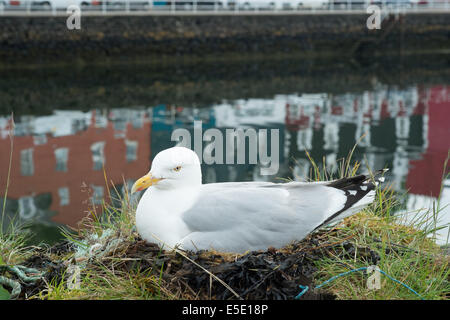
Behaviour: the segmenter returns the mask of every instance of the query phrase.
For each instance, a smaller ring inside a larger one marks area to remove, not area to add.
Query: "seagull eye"
[[[181,166],[178,166],[172,169],[176,172],[179,172],[181,170]]]

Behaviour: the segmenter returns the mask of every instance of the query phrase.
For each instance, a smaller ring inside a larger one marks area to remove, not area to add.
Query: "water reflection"
[[[364,135],[355,151],[354,160],[367,161],[372,168],[391,167],[389,179],[397,191],[410,190],[404,208],[410,210],[439,195],[444,164],[450,145],[448,122],[450,118],[450,86],[412,86],[405,88],[377,84],[373,90],[357,93],[335,94],[330,93],[277,95],[270,99],[242,99],[227,101],[201,108],[166,105],[87,111],[56,111],[50,116],[20,116],[16,118],[12,171],[7,203],[7,218],[18,212],[21,219],[48,221],[74,226],[87,212],[89,203],[100,204],[107,194],[105,179],[121,188],[124,183],[129,184],[149,170],[151,160],[159,151],[174,145],[171,136],[174,129],[183,128],[193,131],[193,121],[202,120],[204,130],[211,128],[280,128],[280,171],[274,176],[260,176],[259,165],[220,165],[202,165],[204,182],[256,180],[275,180],[279,177],[296,179],[308,176],[311,168],[305,150],[320,164],[324,158],[328,168],[336,170],[338,160],[346,156],[355,143]],[[9,132],[12,118],[3,115],[0,119],[0,149],[4,154],[0,159],[0,181],[6,181],[9,157],[4,152],[10,148]],[[443,189],[443,201],[448,201],[450,186],[448,182]],[[445,222],[449,222],[450,214],[446,214]]]
[[[123,184],[123,179],[135,179],[148,170],[150,155],[150,143],[151,121],[146,112],[134,110],[116,110],[106,113],[94,110],[86,113],[59,111],[50,116],[34,117],[21,117],[16,120],[11,176],[11,183],[8,191],[7,216],[11,216],[18,212],[21,219],[51,220],[55,222],[74,226],[87,212],[89,203],[99,204],[106,195],[105,179],[119,185]],[[11,124],[11,118],[2,118],[0,125],[1,150],[10,150],[10,141],[8,135]],[[6,181],[9,157],[0,157],[1,181]],[[103,171],[103,164],[105,164],[106,178]]]

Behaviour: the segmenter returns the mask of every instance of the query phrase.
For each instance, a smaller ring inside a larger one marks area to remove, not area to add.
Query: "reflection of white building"
[[[81,131],[85,131],[90,126],[92,120],[95,128],[106,128],[109,121],[113,123],[115,130],[120,131],[125,131],[127,124],[131,122],[134,128],[141,128],[147,111],[127,109],[113,109],[108,116],[104,111],[99,110],[86,112],[76,111],[55,110],[52,115],[44,116],[21,116],[15,118],[15,123],[14,136],[32,136],[36,145],[46,144],[47,140],[46,134],[55,137],[59,137],[73,135]],[[0,117],[0,137],[4,138],[8,135],[10,123],[9,117]],[[95,111],[95,117],[92,116]]]
[[[91,117],[91,112],[86,113],[73,111],[55,111],[53,115],[46,116],[34,117],[28,121],[16,123],[16,135],[41,135],[50,134],[51,136],[56,137],[72,135],[82,130],[84,130],[90,125]]]
[[[413,194],[412,193],[407,195],[406,208],[401,212],[398,215],[402,222],[406,224],[421,225],[423,229],[428,230],[439,229],[434,232],[430,232],[429,237],[435,237],[438,244],[443,245],[447,243],[450,239],[448,239],[450,230],[450,179],[446,179],[444,183],[439,203],[435,197]]]
[[[391,173],[393,177],[392,182],[395,190],[404,190],[405,188],[404,183],[409,171],[409,157],[407,152],[404,146],[398,145],[394,153],[393,167]]]
[[[232,103],[224,103],[214,106],[214,110],[216,121],[216,127],[220,128],[227,127],[241,127],[255,125],[259,126],[275,124],[283,124],[285,121],[285,106],[286,102],[284,96],[277,96],[273,99],[259,99],[237,100]]]
[[[138,129],[143,127],[144,119],[148,116],[149,111],[144,109],[136,109],[138,110],[127,108],[115,108],[110,111],[108,115],[108,120],[112,122],[115,130],[120,131],[126,131],[127,126],[130,122],[133,128]]]

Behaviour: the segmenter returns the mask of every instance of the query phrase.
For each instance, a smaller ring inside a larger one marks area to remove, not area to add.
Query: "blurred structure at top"
[[[153,0],[112,0],[108,1],[88,0],[0,0],[0,15],[21,14],[53,15],[66,14],[66,10],[71,4],[79,7],[83,13],[96,14],[121,14],[125,13],[138,14],[226,14],[284,14],[307,13],[344,12],[354,11],[365,12],[367,7],[375,4],[385,12],[401,12],[406,13],[410,12],[443,11],[450,10],[449,0],[171,0],[167,1]]]

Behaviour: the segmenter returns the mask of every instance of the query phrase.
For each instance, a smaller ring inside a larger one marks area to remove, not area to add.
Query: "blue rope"
[[[351,271],[344,272],[332,277],[321,284],[315,287],[316,290],[340,277],[347,275],[354,272],[359,271],[367,270],[369,268],[367,267],[360,267],[360,268],[349,270]],[[400,284],[412,292],[420,298],[420,299],[425,300],[422,296],[410,287],[404,283],[392,277],[387,274],[382,270],[378,268],[378,271],[389,278],[391,280],[395,282]],[[295,297],[295,299],[299,299],[309,290],[308,286],[299,285],[299,287],[302,291]]]
[[[390,276],[380,269],[379,268],[379,272],[383,274],[393,281],[402,285],[409,290],[419,297],[421,300],[425,300],[422,296],[410,287],[404,283]]]
[[[302,296],[308,291],[309,287],[306,285],[307,286],[299,285],[300,289],[302,289],[302,290],[295,298],[295,299],[299,299]]]

